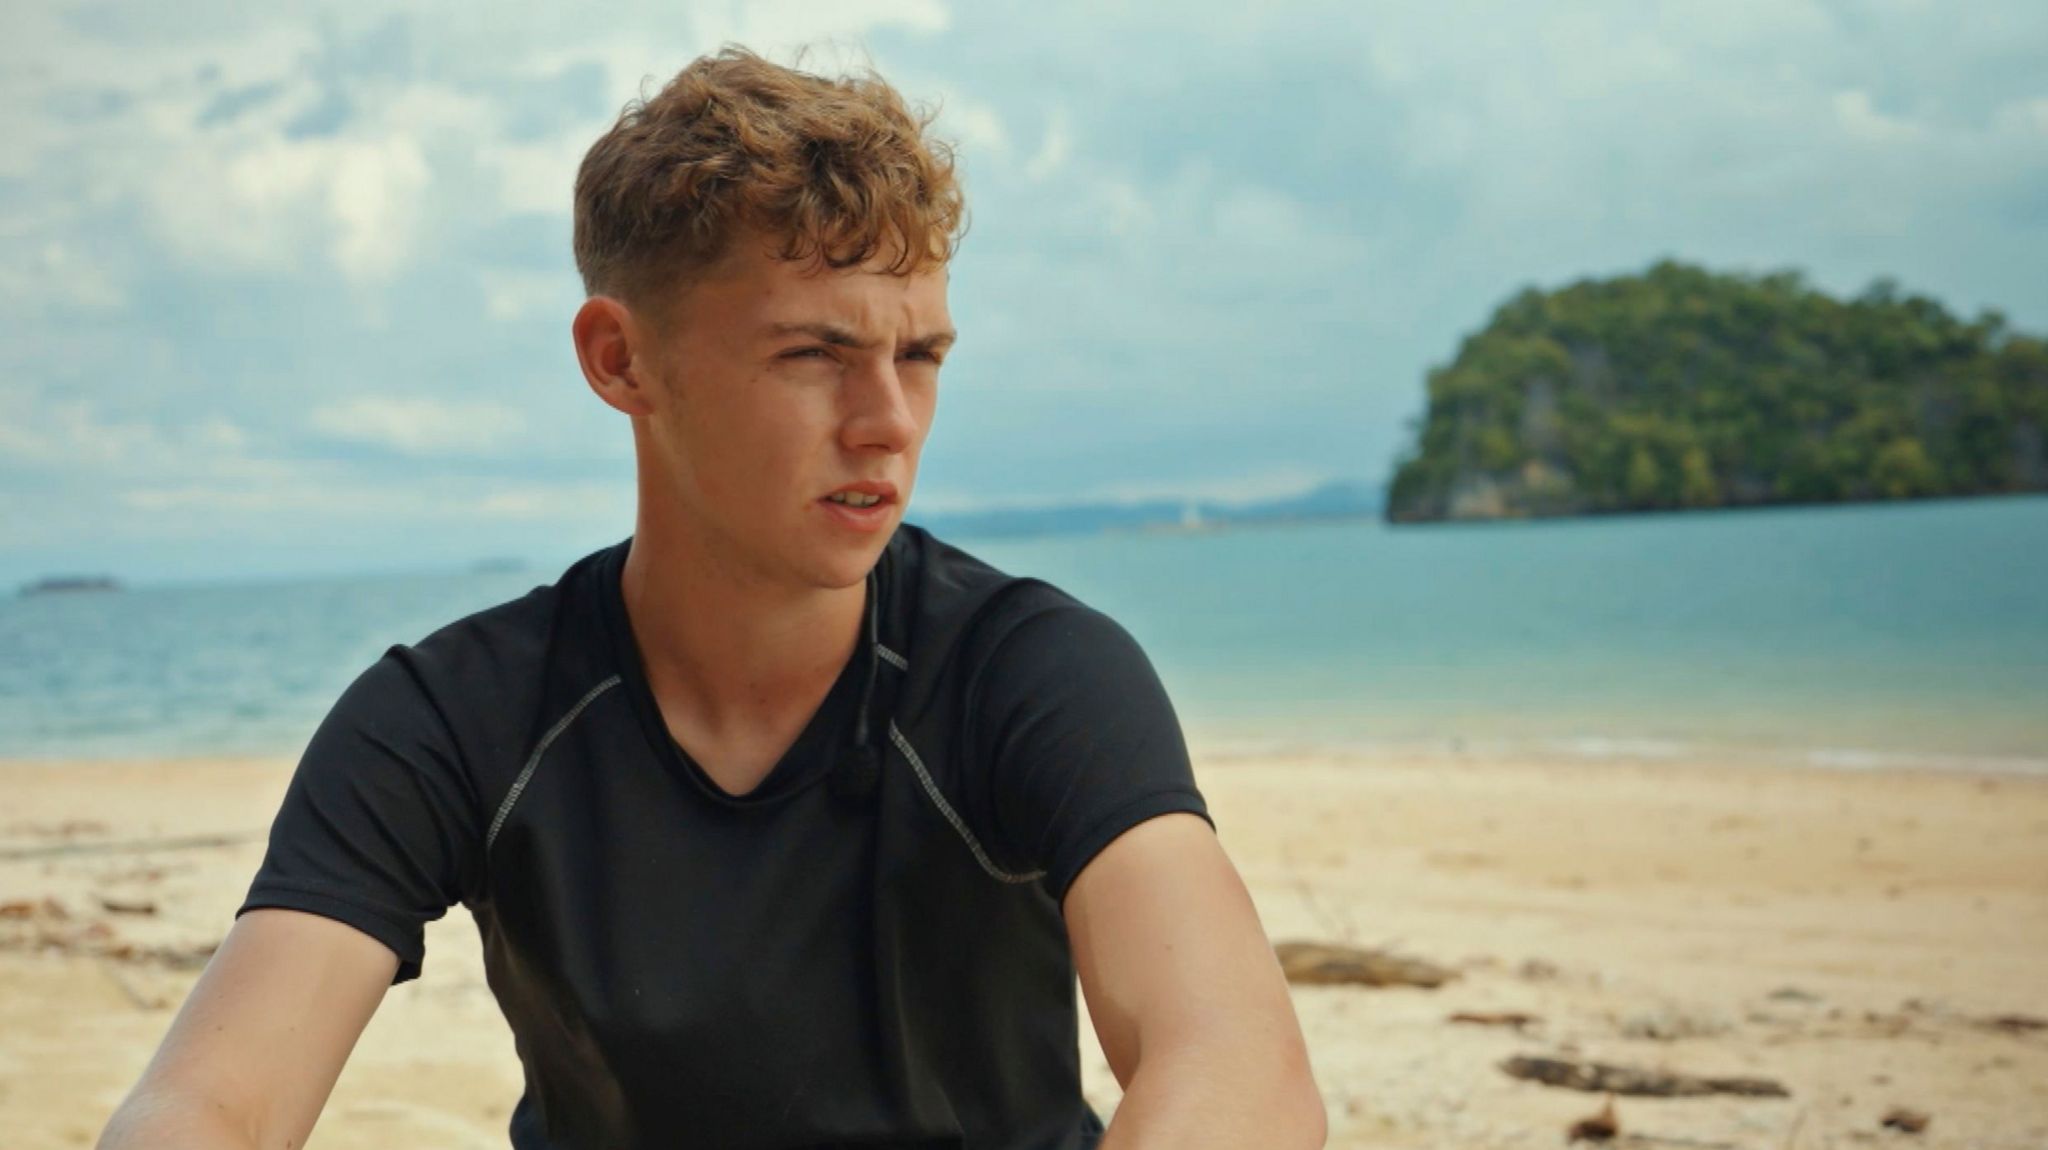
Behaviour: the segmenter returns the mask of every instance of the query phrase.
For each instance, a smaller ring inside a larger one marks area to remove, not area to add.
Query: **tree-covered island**
[[[1388,490],[1387,518],[1405,522],[1889,499],[2048,490],[2048,341],[2010,331],[1995,311],[1965,322],[1934,301],[1880,281],[1852,300],[1837,300],[1807,285],[1795,271],[1744,277],[1666,261],[1637,276],[1584,281],[1553,291],[1525,290],[1501,306],[1484,329],[1466,339],[1453,362],[1428,374],[1428,404],[1413,453],[1399,465]]]

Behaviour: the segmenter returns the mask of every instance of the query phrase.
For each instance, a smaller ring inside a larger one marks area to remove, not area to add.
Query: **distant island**
[[[1127,502],[1085,501],[1035,507],[913,514],[916,522],[946,537],[999,538],[1088,533],[1202,531],[1256,525],[1326,521],[1378,517],[1383,502],[1380,490],[1362,484],[1332,481],[1298,494],[1242,503],[1190,498],[1161,498]]]
[[[1934,301],[1881,279],[1852,300],[1837,300],[1807,285],[1796,271],[1756,276],[1720,274],[1667,260],[1640,275],[1579,282],[1555,291],[1526,290],[1501,305],[1485,328],[1465,340],[1453,361],[1428,375],[1428,404],[1412,453],[1397,466],[1384,512],[1391,522],[1542,517],[1616,512],[1899,499],[2048,490],[2048,341],[2012,331],[1995,311],[1965,322]]]
[[[115,591],[121,589],[118,581],[109,576],[52,576],[35,580],[20,587],[19,592],[22,596],[64,593],[105,591]]]

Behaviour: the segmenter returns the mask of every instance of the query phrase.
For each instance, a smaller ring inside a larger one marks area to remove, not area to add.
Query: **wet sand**
[[[2048,1146],[2048,1030],[2030,1024],[2048,1017],[2048,779],[1800,770],[1708,763],[1204,756],[1197,767],[1220,827],[1274,938],[1388,949],[1451,967],[1458,977],[1437,989],[1297,985],[1295,993],[1330,1114],[1332,1147],[1555,1146],[1603,1097],[1511,1078],[1498,1065],[1513,1054],[1587,1060],[1703,1075],[1774,1078],[1791,1097],[1619,1098],[1623,1145],[1821,1147],[1872,1144],[2011,1148]],[[11,1146],[87,1146],[145,1062],[243,893],[290,765],[235,761],[106,764],[0,763],[0,1127]],[[393,990],[359,1045],[313,1137],[314,1147],[501,1147],[520,1078],[509,1035],[483,980],[474,926],[460,909],[430,928],[425,978]],[[1087,1092],[1106,1114],[1118,1091],[1091,1039],[1083,1044]],[[1521,1028],[1447,1022],[1453,1012],[1533,1014]],[[1880,1128],[1897,1105],[1931,1116],[1917,1137]]]

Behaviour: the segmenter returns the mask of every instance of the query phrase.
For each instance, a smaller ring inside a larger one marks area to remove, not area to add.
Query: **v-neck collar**
[[[754,788],[743,794],[730,793],[717,783],[671,735],[646,675],[644,659],[631,626],[620,579],[632,541],[630,537],[613,547],[597,570],[599,593],[608,642],[625,690],[631,700],[651,751],[676,775],[689,778],[704,797],[725,807],[750,808],[771,805],[805,791],[827,777],[854,716],[867,651],[865,630],[823,701],[779,760]],[[878,598],[887,603],[889,581],[879,577],[873,584]],[[879,562],[887,568],[894,542]]]

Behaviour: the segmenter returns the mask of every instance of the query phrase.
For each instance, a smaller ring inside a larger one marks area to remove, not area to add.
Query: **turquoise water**
[[[1303,747],[1386,749],[1502,748],[1571,755],[1738,755],[1847,767],[1890,764],[2048,771],[2048,498],[1390,530],[1363,522],[1228,532],[960,542],[1001,567],[1050,579],[1123,621],[1150,651],[1196,743],[1215,750]],[[296,752],[340,688],[389,643],[415,640],[441,623],[554,577],[551,571],[156,589],[0,601],[0,756],[105,756]]]

